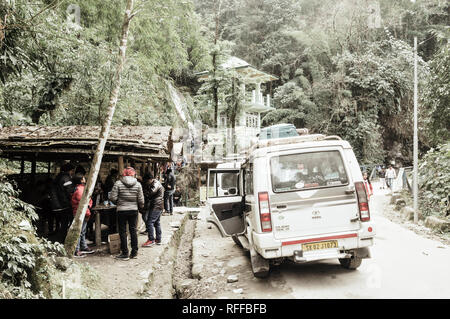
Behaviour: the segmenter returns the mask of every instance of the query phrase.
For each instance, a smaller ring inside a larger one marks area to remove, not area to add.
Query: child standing
[[[370,200],[370,198],[373,194],[373,188],[369,179],[368,176],[367,172],[364,172],[363,175],[363,181],[366,188],[366,191],[368,199]]]
[[[91,214],[90,209],[92,206],[92,198],[90,201],[83,222],[79,240],[76,249],[74,257],[85,257],[85,254],[90,254],[94,252],[94,251],[88,248],[85,237],[86,235],[86,231],[89,218]],[[73,214],[75,216],[82,196],[84,191],[86,181],[83,173],[76,173],[72,181],[75,186],[75,191],[73,194],[71,199]]]

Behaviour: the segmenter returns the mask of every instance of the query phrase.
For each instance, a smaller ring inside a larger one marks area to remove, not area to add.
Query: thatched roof
[[[89,159],[93,157],[98,141],[100,126],[68,126],[60,127],[38,126],[18,126],[0,128],[0,156],[11,159],[34,158],[44,161],[64,159]],[[125,126],[116,126],[111,128],[104,154],[104,161],[114,161],[117,156],[126,156],[144,160],[159,160],[163,161],[169,159],[173,143],[171,127]]]

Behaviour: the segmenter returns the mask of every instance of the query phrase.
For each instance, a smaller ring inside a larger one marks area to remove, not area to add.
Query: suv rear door
[[[274,237],[281,240],[296,237],[358,230],[360,226],[358,219],[359,214],[357,201],[354,191],[354,186],[348,165],[345,159],[343,147],[332,147],[280,152],[277,156],[272,156],[269,160],[271,185],[272,189],[270,200]]]
[[[243,200],[240,176],[240,169],[208,169],[207,200],[206,202],[212,214],[208,220],[214,223],[219,229],[223,236],[241,235],[245,232],[243,212]]]

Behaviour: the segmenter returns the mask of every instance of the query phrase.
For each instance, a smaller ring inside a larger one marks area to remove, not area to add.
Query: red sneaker
[[[147,240],[143,245],[142,243],[142,247],[150,247],[154,245],[156,243],[153,241]]]

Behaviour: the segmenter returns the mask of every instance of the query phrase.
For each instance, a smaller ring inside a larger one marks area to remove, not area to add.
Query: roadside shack
[[[59,127],[37,126],[0,127],[0,157],[14,162],[19,172],[10,175],[10,179],[15,180],[21,192],[23,200],[36,206],[40,191],[51,177],[56,176],[62,163],[69,162],[76,166],[82,166],[86,171],[87,177],[96,148],[100,131],[100,126],[69,126]],[[150,171],[155,176],[159,176],[161,166],[165,163],[173,160],[174,146],[181,142],[182,136],[176,136],[175,130],[167,126],[162,127],[134,126],[112,126],[110,132],[103,155],[102,164],[97,181],[104,181],[112,169],[116,169],[120,172],[127,166],[133,166],[140,177]],[[102,201],[92,210],[96,211],[95,218],[95,241],[97,246],[101,245],[101,215],[110,213],[115,208],[111,205],[105,205]]]

